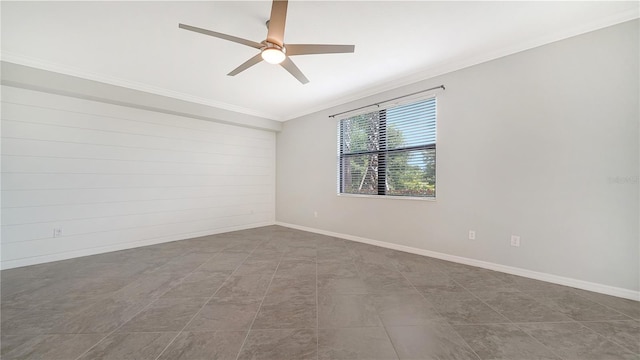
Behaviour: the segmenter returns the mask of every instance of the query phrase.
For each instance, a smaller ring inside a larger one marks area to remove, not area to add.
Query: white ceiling
[[[2,60],[86,78],[276,120],[286,120],[412,82],[638,17],[639,1],[545,2],[312,1],[290,0],[285,36],[285,43],[356,44],[356,53],[300,56],[291,58],[311,81],[303,86],[281,67],[261,63],[234,77],[225,76],[234,68],[256,54],[257,50],[238,44],[178,29],[179,22],[261,42],[266,36],[265,21],[270,17],[270,1],[196,2],[2,2]]]

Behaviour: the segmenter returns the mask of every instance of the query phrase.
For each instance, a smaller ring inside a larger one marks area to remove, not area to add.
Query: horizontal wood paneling
[[[244,196],[253,197],[261,196],[270,197],[270,194],[264,195],[270,189],[266,186],[226,186],[186,187],[155,187],[133,188],[105,188],[42,190],[32,190],[4,191],[2,199],[5,210],[11,208],[67,205],[138,201],[153,200],[163,200],[196,198],[203,199],[207,198],[220,199],[227,197],[240,198],[240,195],[234,195],[241,192]]]
[[[275,203],[275,132],[246,128],[10,87],[3,87],[2,108],[2,257],[3,268],[184,238],[273,223]],[[63,228],[62,237],[53,238],[53,228]]]

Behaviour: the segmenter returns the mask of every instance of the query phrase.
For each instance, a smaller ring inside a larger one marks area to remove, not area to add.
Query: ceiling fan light
[[[262,51],[261,55],[264,61],[265,61],[271,64],[279,64],[283,62],[285,60],[286,56],[284,52],[279,49],[275,48],[267,48]]]

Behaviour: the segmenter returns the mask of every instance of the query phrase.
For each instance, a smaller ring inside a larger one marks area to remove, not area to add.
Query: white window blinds
[[[342,119],[339,123],[339,185],[340,193],[353,194],[421,197],[434,197],[436,181],[435,174],[436,152],[436,97],[375,111]]]

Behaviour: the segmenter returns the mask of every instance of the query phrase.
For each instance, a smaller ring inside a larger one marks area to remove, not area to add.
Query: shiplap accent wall
[[[12,87],[2,86],[2,269],[133,247],[271,224],[275,221],[275,132],[224,124]],[[63,228],[62,236],[54,237],[54,228]]]

